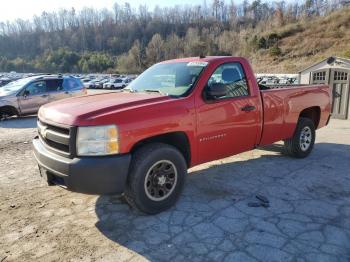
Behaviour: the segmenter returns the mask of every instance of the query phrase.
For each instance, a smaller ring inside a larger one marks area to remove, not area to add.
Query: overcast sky
[[[112,9],[113,4],[117,2],[122,5],[125,1],[109,0],[0,0],[0,21],[13,20],[17,18],[27,19],[32,18],[33,14],[40,15],[44,11],[51,11],[56,10],[60,8],[69,8],[73,7],[77,10],[79,10],[83,7],[87,7],[104,8]],[[173,6],[177,4],[184,5],[192,4],[190,5],[202,4],[204,0],[193,0],[189,1],[179,0],[128,0],[132,7],[137,7],[141,4],[147,4],[152,10],[156,5],[163,6]],[[241,2],[241,0],[236,0],[235,3]],[[207,0],[207,3],[211,3],[211,0]]]

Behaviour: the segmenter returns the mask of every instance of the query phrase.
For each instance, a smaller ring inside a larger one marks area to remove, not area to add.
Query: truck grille
[[[62,127],[54,125],[48,124],[38,119],[37,125],[38,129],[39,138],[43,143],[44,145],[60,154],[68,157],[72,156],[73,150],[73,143],[72,138],[74,133],[72,128],[68,127]]]

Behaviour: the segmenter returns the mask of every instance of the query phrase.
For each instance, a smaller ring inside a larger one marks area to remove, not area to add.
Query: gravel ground
[[[49,187],[40,179],[32,151],[31,139],[35,136],[35,117],[21,118],[0,122],[0,261],[142,261],[146,260],[157,261],[350,261],[350,121],[332,121],[329,127],[319,130],[315,149],[308,158],[300,160],[292,159],[281,154],[281,143],[203,165],[192,169],[182,196],[174,208],[155,216],[145,216],[131,209],[118,197],[95,196],[73,193],[59,187]],[[270,203],[269,207],[251,207],[259,202],[256,198],[257,193],[266,197]]]

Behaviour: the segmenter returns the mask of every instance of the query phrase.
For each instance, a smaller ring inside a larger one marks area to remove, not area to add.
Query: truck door
[[[40,107],[42,105],[48,103],[48,94],[46,89],[46,85],[45,81],[36,81],[29,84],[29,85],[25,87],[18,97],[19,106],[22,114],[27,114],[36,113]]]
[[[246,76],[241,64],[237,62],[225,63],[216,68],[205,86],[203,94],[203,99],[197,103],[197,129],[198,159],[201,163],[225,157],[245,151],[253,149],[256,144],[258,135],[260,122],[260,97],[256,95],[252,97],[246,78]],[[215,88],[222,91],[215,95],[211,90],[215,90]],[[224,89],[224,94],[221,93]]]

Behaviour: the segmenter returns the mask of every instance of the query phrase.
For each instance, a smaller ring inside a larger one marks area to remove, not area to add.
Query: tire
[[[0,121],[4,121],[10,117],[7,113],[3,112],[0,111]]]
[[[296,129],[292,138],[284,141],[284,144],[286,152],[289,155],[296,158],[304,158],[308,156],[311,152],[314,146],[315,138],[316,137],[315,128],[314,124],[312,120],[308,118],[300,117],[298,121]]]
[[[147,145],[139,149],[133,154],[125,192],[124,193],[125,200],[133,207],[138,209],[143,212],[149,214],[156,214],[168,209],[175,204],[181,193],[184,185],[187,174],[187,167],[186,162],[183,156],[175,147],[160,143],[156,143]]]
[[[0,121],[4,121],[10,117],[10,115],[6,112],[2,110],[0,110]]]
[[[0,121],[4,121],[11,117],[11,116],[15,116],[16,114],[18,117],[18,113],[17,110],[11,107],[7,106],[0,108]]]

